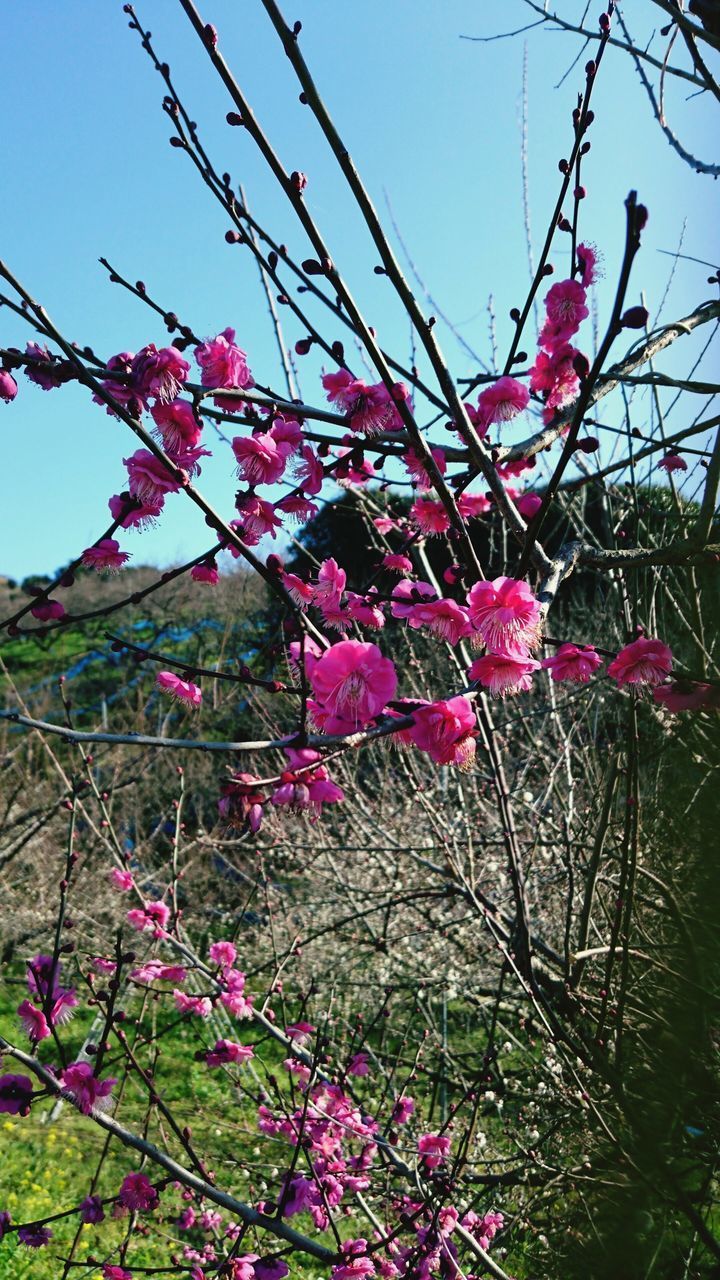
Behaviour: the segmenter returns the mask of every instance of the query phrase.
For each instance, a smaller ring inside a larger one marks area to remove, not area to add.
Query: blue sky
[[[161,109],[162,86],[116,0],[30,0],[3,13],[3,202],[0,212],[1,254],[66,335],[105,354],[166,340],[165,330],[141,304],[110,283],[96,260],[102,255],[206,335],[233,324],[258,381],[281,386],[274,340],[254,264],[246,252],[225,245],[226,220],[183,155],[168,145],[169,126]],[[524,38],[479,45],[459,38],[517,27],[529,19],[521,0],[295,0],[285,14],[303,21],[301,45],[377,206],[389,195],[401,233],[431,292],[484,360],[491,360],[487,300],[493,295],[501,363],[509,338],[508,310],[522,302],[529,278],[523,219],[519,124]],[[95,539],[107,524],[107,498],[123,484],[122,458],[135,449],[131,435],[75,386],[46,394],[24,381],[14,405],[0,407],[5,449],[0,514],[0,572],[15,577],[55,569]],[[712,179],[695,175],[671,151],[651,117],[635,72],[624,55],[610,48],[598,82],[581,233],[602,247],[608,275],[596,295],[601,327],[610,305],[622,246],[624,197],[634,186],[651,215],[632,281],[631,302],[645,289],[652,313],[663,295],[672,261],[657,251],[676,249],[685,222],[683,252],[717,260],[718,190]],[[388,283],[371,271],[378,259],[310,112],[298,102],[298,86],[259,0],[214,0],[201,11],[219,30],[222,49],[286,165],[308,173],[307,202],[383,346],[408,359],[408,326]],[[252,212],[302,260],[309,247],[247,135],[224,122],[230,103],[176,0],[139,0],[136,6],[219,168],[244,183]],[[535,29],[527,34],[529,198],[533,240],[539,246],[557,191],[557,160],[569,150],[570,118],[586,55],[557,89],[579,47],[572,37]],[[208,541],[201,516],[180,497],[169,500],[159,530],[122,539],[137,563],[169,564],[198,553]],[[668,84],[668,106],[673,126],[700,155],[714,152],[711,107]],[[705,266],[679,264],[664,315],[680,316],[711,294]],[[201,488],[230,517],[235,484],[227,457],[220,451],[205,467]],[[477,368],[442,325],[438,331],[454,371],[461,377]],[[0,345],[20,345],[32,336],[15,317],[0,309]],[[318,361],[311,356],[301,364],[303,395],[321,404]],[[631,0],[623,6],[629,25],[647,33],[648,0]],[[687,368],[691,339],[663,368]],[[553,260],[561,276],[568,265],[561,240]],[[585,7],[579,3],[559,8],[576,19]],[[304,332],[284,316],[292,343]],[[688,425],[680,409],[670,427]]]

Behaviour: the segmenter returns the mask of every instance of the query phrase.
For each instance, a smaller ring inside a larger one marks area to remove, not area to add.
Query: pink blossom
[[[121,495],[113,495],[109,500],[108,505],[114,520],[119,521],[123,528],[143,527],[154,525],[162,510],[165,501],[162,496],[153,502],[141,502],[131,497],[127,492]]]
[[[202,433],[202,425],[197,417],[192,403],[186,400],[176,399],[168,403],[158,402],[152,406],[150,412],[155,424],[154,435],[161,441],[166,452],[174,455],[196,447],[199,443]]]
[[[156,936],[161,936],[170,919],[170,908],[161,900],[145,902],[142,909],[131,909],[127,914],[128,923],[139,932],[154,932]]]
[[[29,381],[46,391],[59,387],[65,379],[63,375],[59,370],[47,346],[42,346],[34,342],[27,342],[25,354],[40,363],[25,366],[25,373]]]
[[[231,443],[237,463],[237,475],[246,483],[252,485],[277,483],[286,469],[290,447],[282,443],[278,443],[270,433],[260,432],[248,437],[234,437]]]
[[[355,385],[355,380],[350,372],[345,369],[341,369],[336,372],[323,375],[322,380],[323,387],[327,392],[327,400],[346,410],[352,402],[352,393],[348,390]]]
[[[670,673],[672,666],[672,653],[669,647],[659,640],[642,636],[623,648],[608,667],[608,674],[614,678],[621,687],[628,684],[647,684],[653,686],[661,684]]]
[[[302,650],[304,657],[304,664],[308,677],[312,668],[324,651],[312,637],[306,635]],[[299,672],[301,653],[301,642],[297,640],[291,642],[288,648],[288,657],[291,665],[295,671]]]
[[[441,502],[428,497],[418,497],[410,509],[410,517],[423,535],[430,536],[444,533],[450,528],[450,520]]]
[[[685,711],[708,710],[720,710],[720,689],[707,684],[677,681],[672,683],[658,685],[653,690],[653,698],[660,705],[664,706],[669,713],[676,714]]]
[[[522,691],[529,691],[532,685],[533,672],[540,669],[540,663],[528,657],[515,657],[490,653],[474,661],[469,669],[468,676],[471,681],[477,681],[484,687],[488,689],[493,697],[504,697]]]
[[[547,352],[540,350],[530,373],[530,386],[534,392],[543,394],[546,402],[545,421],[551,420],[555,412],[571,403],[578,394],[580,381],[575,366],[575,358],[580,354],[576,348],[567,343],[560,343]]]
[[[664,456],[662,460],[658,463],[658,468],[666,471],[668,475],[676,471],[687,471],[687,462],[678,454],[669,453]]]
[[[137,499],[144,506],[155,507],[162,503],[166,494],[178,492],[181,486],[173,477],[165,464],[147,449],[139,449],[130,457],[122,460],[128,471],[130,496]]]
[[[372,523],[381,534],[386,534],[400,527],[397,521],[387,516],[381,516],[373,519]]]
[[[92,1064],[84,1061],[78,1061],[68,1066],[61,1074],[60,1080],[64,1088],[72,1097],[83,1114],[89,1115],[98,1104],[102,1105],[110,1094],[113,1086],[117,1082],[116,1078],[107,1078],[101,1081],[94,1076]]]
[[[134,354],[129,352],[121,352],[109,359],[106,367],[108,373],[122,376],[124,380],[120,381],[110,378],[100,383],[102,390],[130,412],[132,416],[139,417],[147,406],[144,398],[134,384],[131,371]],[[113,417],[117,416],[116,411],[97,394],[92,397],[94,403],[105,406],[106,413]]]
[[[148,1211],[153,1209],[157,1206],[159,1199],[157,1190],[144,1172],[129,1173],[123,1180],[117,1199],[122,1206],[130,1210],[139,1211]]]
[[[187,707],[193,709],[200,707],[202,700],[202,693],[200,688],[192,682],[184,680],[170,671],[161,671],[156,674],[156,684],[158,688],[167,693]]]
[[[592,675],[602,664],[602,659],[592,646],[578,646],[572,643],[563,643],[554,655],[542,660],[541,666],[549,670],[553,680],[557,682],[568,681],[576,683],[587,683]]]
[[[346,605],[342,603],[340,595],[336,595],[319,605],[323,615],[323,621],[327,627],[332,627],[334,631],[340,631],[343,636],[350,625],[350,615],[347,611]]]
[[[33,617],[43,622],[58,620],[64,617],[66,612],[64,607],[60,601],[48,599],[39,603],[32,607],[30,611]]]
[[[221,940],[211,944],[208,952],[210,960],[221,968],[228,968],[233,964],[237,956],[237,949],[232,942],[225,940]]]
[[[332,715],[359,727],[380,713],[388,701],[394,697],[397,687],[397,678],[394,666],[390,659],[384,657],[377,645],[351,640],[339,642],[324,652],[311,671],[309,677],[315,696]]]
[[[407,556],[399,553],[387,553],[383,558],[383,564],[386,569],[391,572],[408,573],[412,572],[413,566],[411,559]]]
[[[472,518],[476,518],[485,514],[491,510],[492,505],[486,494],[475,493],[471,494],[465,490],[459,497],[457,501],[458,510],[464,520],[468,520]]]
[[[452,599],[443,598],[415,605],[408,615],[408,621],[411,627],[416,628],[424,626],[434,635],[453,646],[457,645],[461,639],[469,635],[471,630],[467,610]]]
[[[85,567],[99,572],[104,571],[117,573],[130,558],[130,553],[120,551],[118,542],[110,537],[99,541],[91,547],[87,548],[83,553],[82,562]]]
[[[343,460],[334,472],[338,485],[354,484],[362,487],[375,477],[376,473],[373,463],[362,453],[358,454],[357,449],[338,449],[338,458]]]
[[[502,1213],[492,1211],[481,1217],[474,1210],[468,1210],[461,1219],[461,1225],[472,1234],[482,1248],[487,1250],[495,1235],[504,1228],[504,1218]]]
[[[303,440],[302,428],[299,422],[279,415],[273,421],[270,433],[277,443],[285,445],[289,454],[296,452],[301,448]]]
[[[4,1113],[25,1116],[29,1113],[32,1097],[32,1082],[30,1078],[24,1075],[7,1074],[0,1076],[0,1113]]]
[[[193,1015],[206,1019],[212,1014],[212,1000],[208,997],[188,995],[179,989],[174,989],[172,993],[176,1008],[180,1013]]]
[[[438,1231],[441,1237],[446,1237],[452,1234],[456,1227],[459,1219],[458,1211],[452,1206],[445,1206],[438,1212],[437,1219]]]
[[[317,582],[314,587],[314,596],[316,603],[320,604],[325,601],[341,595],[346,585],[346,575],[344,570],[339,567],[336,560],[331,557],[323,561],[318,572]]]
[[[132,1273],[124,1267],[114,1264],[104,1264],[102,1270],[103,1280],[133,1280]]]
[[[414,449],[408,449],[402,460],[412,479],[422,491],[432,488],[433,482],[430,477],[425,460],[419,456]],[[447,465],[444,451],[437,447],[430,451],[440,474],[445,475]]]
[[[315,593],[312,585],[302,579],[298,575],[291,573],[282,573],[281,578],[282,583],[290,597],[299,608],[304,609],[313,601]]]
[[[588,243],[577,244],[576,255],[581,274],[580,279],[583,287],[587,288],[594,284],[602,273],[601,269],[601,256],[596,245]]]
[[[450,1149],[451,1141],[449,1137],[436,1134],[425,1134],[418,1139],[418,1151],[426,1168],[431,1169],[437,1168],[445,1161]]]
[[[530,521],[541,507],[542,503],[542,499],[540,495],[531,491],[527,491],[519,496],[516,502],[517,509],[526,521]]]
[[[371,588],[366,598],[354,592],[348,591],[346,596],[347,612],[349,618],[363,626],[375,630],[384,629],[385,619],[381,604],[376,604],[372,597],[378,593]]]
[[[392,592],[391,615],[397,619],[409,619],[417,605],[425,600],[433,600],[437,598],[435,590],[431,584],[422,580],[414,581],[407,579],[402,579],[394,588]]]
[[[191,580],[204,583],[214,586],[219,582],[219,572],[215,561],[207,561],[194,566],[191,571]]]
[[[115,888],[123,892],[127,892],[133,889],[134,885],[133,875],[130,871],[114,867],[110,871],[110,878]]]
[[[297,750],[287,747],[286,752],[289,759],[292,771],[285,771],[281,777],[281,785],[275,789],[271,800],[274,805],[286,805],[297,811],[308,810],[315,819],[320,816],[323,804],[337,803],[344,800],[344,791],[331,781],[326,768],[322,765],[320,754],[310,749]],[[317,768],[307,768],[316,761]]]
[[[305,1043],[309,1037],[316,1031],[316,1026],[305,1021],[300,1021],[289,1025],[285,1029],[286,1035],[297,1044]]]
[[[0,399],[8,403],[12,401],[17,396],[18,386],[16,380],[8,370],[4,369],[0,369]]]
[[[187,976],[187,970],[182,965],[168,965],[156,960],[150,960],[143,965],[133,970],[130,975],[134,981],[148,983],[155,981],[183,982]]]
[[[415,1101],[410,1097],[405,1096],[399,1098],[395,1101],[391,1115],[392,1122],[396,1124],[403,1124],[407,1122],[415,1109]]]
[[[167,451],[170,458],[185,474],[185,479],[193,477],[201,473],[201,468],[199,464],[199,458],[212,456],[210,451],[201,447],[189,448],[175,453]]]
[[[252,996],[248,996],[245,992],[245,974],[241,971],[234,969],[224,971],[223,977],[226,989],[220,996],[223,1006],[236,1017],[242,1019],[250,1017],[252,1012]]]
[[[509,376],[503,376],[499,380],[482,391],[478,399],[478,413],[480,421],[487,427],[493,424],[507,422],[525,410],[529,401],[529,391],[521,382]]]
[[[369,1075],[369,1064],[368,1053],[361,1051],[353,1055],[347,1068],[347,1074],[360,1077]]]
[[[462,769],[470,768],[475,756],[476,717],[473,707],[469,699],[461,695],[445,701],[440,701],[423,706],[413,712],[414,724],[410,730],[410,737],[418,748],[427,752],[435,763],[442,765],[457,765]]]
[[[235,344],[235,330],[228,327],[213,339],[209,339],[195,349],[195,358],[201,371],[201,383],[203,387],[233,389],[239,390],[253,388],[254,382],[247,364],[246,353]],[[230,412],[237,412],[243,407],[240,398],[216,396],[215,403],[221,408]]]
[[[35,1045],[50,1035],[50,1027],[42,1010],[28,1000],[24,1000],[17,1008],[17,1012],[26,1033],[31,1042]]]
[[[545,299],[546,321],[539,336],[539,345],[547,350],[553,350],[559,345],[567,342],[577,332],[581,323],[589,314],[586,303],[586,291],[580,282],[572,279],[555,283],[550,289]]]
[[[467,596],[470,622],[477,633],[479,641],[495,653],[521,658],[538,643],[541,607],[527,582],[502,576],[492,580],[476,582]]]
[[[64,1026],[73,1018],[75,1011],[79,1004],[77,996],[73,989],[64,989],[60,988],[52,1006],[49,1019],[51,1026]]]
[[[175,346],[159,349],[152,342],[139,351],[132,360],[131,373],[133,384],[143,398],[152,397],[166,403],[173,401],[178,395],[189,374],[190,366]]]
[[[484,439],[488,432],[488,423],[483,414],[477,407],[468,402],[464,402],[464,407],[468,417],[479,439]],[[456,423],[452,423],[451,426],[454,431],[458,432],[458,427]]]
[[[302,446],[300,458],[295,467],[295,476],[304,492],[313,496],[320,493],[324,479],[324,471],[322,462],[313,449],[308,443]]]
[[[328,400],[337,404],[348,413],[350,426],[353,431],[372,436],[384,431],[395,431],[402,429],[402,419],[395,405],[408,399],[408,390],[404,383],[394,384],[392,395],[382,383],[370,385],[359,379],[355,379],[344,369],[335,374],[325,375],[322,380],[323,386],[328,392]]]
[[[236,501],[236,508],[240,516],[240,521],[231,523],[234,527],[239,525],[243,540],[249,545],[255,545],[268,533],[274,540],[276,536],[276,529],[282,527],[282,521],[275,516],[273,507],[270,503],[253,494],[240,495]],[[235,555],[239,554],[231,545],[228,549]]]
[[[497,474],[504,480],[513,477],[518,477],[533,467],[533,460],[523,457],[504,463],[497,463],[496,468]]]
[[[375,1265],[373,1261],[367,1254],[367,1242],[364,1238],[344,1241],[341,1247],[344,1261],[333,1266],[331,1272],[331,1280],[362,1280],[366,1277],[375,1275]]]
[[[349,628],[351,620],[346,603],[338,596],[333,596],[323,601],[319,606],[322,613],[324,623],[326,627],[334,629],[344,634]]]
[[[314,517],[318,510],[317,506],[301,495],[295,495],[291,494],[275,503],[276,509],[286,513],[295,524],[303,524]]]
[[[213,1049],[205,1055],[205,1060],[210,1067],[232,1064],[241,1065],[254,1056],[252,1047],[239,1044],[228,1039],[219,1039]]]
[[[255,1273],[253,1265],[257,1258],[255,1254],[238,1255],[232,1259],[230,1273],[229,1271],[230,1280],[255,1280]]]
[[[261,827],[265,794],[257,788],[258,779],[247,773],[239,772],[234,774],[223,783],[218,806],[220,817],[233,826],[247,826],[254,834]]]

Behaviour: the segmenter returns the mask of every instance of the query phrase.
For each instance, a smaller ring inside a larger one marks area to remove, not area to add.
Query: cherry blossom
[[[642,636],[623,648],[608,667],[608,674],[615,679],[619,686],[631,684],[646,684],[652,686],[662,684],[672,669],[672,653],[669,647],[659,640]]]
[[[375,644],[349,640],[339,642],[326,651],[314,665],[309,676],[315,696],[333,717],[360,728],[381,712],[388,701],[394,697],[397,687],[397,677],[393,663],[383,655]],[[326,724],[326,731],[333,731]]]
[[[587,683],[596,670],[602,665],[602,659],[592,646],[579,646],[572,643],[564,643],[557,650],[555,654],[542,660],[541,665],[550,671],[551,677],[556,682],[568,681],[576,683]]]

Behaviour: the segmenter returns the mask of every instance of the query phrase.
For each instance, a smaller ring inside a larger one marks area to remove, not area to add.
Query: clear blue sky
[[[259,381],[281,385],[272,334],[253,261],[224,243],[225,220],[182,153],[170,149],[160,81],[127,25],[120,0],[27,0],[3,11],[3,200],[0,216],[2,254],[67,335],[105,355],[167,338],[148,310],[109,282],[97,259],[101,254],[206,335],[233,324]],[[387,190],[406,243],[434,295],[485,359],[491,360],[486,304],[494,295],[501,360],[509,338],[508,309],[521,303],[529,280],[522,209],[519,119],[524,38],[528,60],[530,206],[534,245],[540,244],[557,189],[557,160],[569,150],[570,116],[587,54],[559,88],[554,88],[579,49],[573,37],[537,30],[517,39],[481,44],[460,40],[461,34],[492,34],[529,20],[521,0],[293,0],[285,15],[303,20],[302,49],[377,204]],[[76,386],[45,394],[22,379],[15,405],[0,407],[4,449],[0,511],[0,572],[15,577],[55,569],[97,537],[107,522],[107,499],[125,480],[121,459],[136,447],[127,429],[93,406]],[[718,188],[711,178],[696,176],[673,154],[654,123],[633,68],[624,55],[610,48],[597,88],[582,233],[603,248],[608,277],[597,293],[601,327],[609,305],[622,246],[623,200],[633,186],[652,214],[633,279],[632,300],[645,288],[652,312],[663,292],[672,261],[656,251],[676,248],[685,218],[684,253],[717,260]],[[387,283],[371,273],[377,258],[310,112],[298,103],[298,85],[258,0],[211,0],[201,12],[219,28],[222,49],[285,163],[309,174],[308,204],[384,346],[408,358],[408,328]],[[254,213],[302,260],[308,246],[245,132],[225,125],[229,101],[176,0],[138,0],[137,14],[148,26],[218,168],[243,181]],[[197,553],[207,542],[202,519],[181,497],[169,501],[157,532],[123,537],[136,563],[166,564]],[[668,84],[672,124],[700,154],[714,152],[712,109]],[[710,294],[706,268],[684,262],[676,272],[665,317],[681,315]],[[228,517],[235,485],[227,459],[220,451],[206,466],[201,486]],[[15,318],[0,309],[0,345],[21,345],[31,336]],[[319,363],[310,357],[301,367],[304,398],[320,403]],[[476,368],[443,328],[441,338],[458,376]],[[629,23],[647,34],[648,0],[630,0],[623,7]],[[286,316],[287,337],[294,342],[303,333]],[[585,8],[579,2],[560,10],[574,18]],[[553,259],[560,274],[568,264],[559,252]]]

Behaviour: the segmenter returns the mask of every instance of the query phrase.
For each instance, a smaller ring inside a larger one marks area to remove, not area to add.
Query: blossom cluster
[[[446,1277],[460,1274],[455,1234],[459,1227],[485,1251],[504,1226],[503,1215],[493,1210],[482,1215],[453,1202],[448,1175],[452,1158],[452,1129],[426,1130],[415,1099],[404,1087],[395,1088],[383,1104],[385,1123],[367,1112],[357,1092],[358,1081],[373,1085],[374,1065],[369,1050],[354,1048],[345,1062],[326,1075],[316,1051],[317,1027],[303,1018],[277,1032],[287,1051],[283,1066],[292,1085],[287,1097],[277,1092],[274,1073],[257,1100],[258,1135],[287,1151],[284,1171],[274,1170],[274,1184],[252,1204],[266,1224],[305,1215],[319,1232],[326,1233],[336,1216],[349,1212],[356,1195],[372,1193],[377,1177],[384,1183],[386,1158],[401,1142],[404,1162],[410,1157],[416,1169],[416,1194],[393,1193],[385,1208],[389,1219],[370,1240],[357,1236],[340,1243],[328,1280],[350,1280],[354,1277]],[[126,1173],[113,1193],[102,1196],[93,1189],[71,1210],[82,1224],[97,1226],[111,1218],[159,1216],[179,1234],[178,1250],[192,1280],[205,1280],[219,1268],[235,1280],[283,1280],[290,1270],[282,1256],[241,1251],[235,1246],[243,1228],[190,1186],[141,1168]],[[130,972],[130,981],[158,992],[173,985],[172,1000],[182,1016],[207,1018],[218,1001],[233,1018],[245,1019],[253,1014],[253,999],[246,991],[235,942],[223,938],[209,944],[205,969],[213,989],[212,997],[186,994],[181,988],[189,976],[188,967],[150,957]],[[78,1059],[60,1070],[44,1068],[57,1093],[88,1117],[118,1105],[112,1093],[116,1078],[101,1074],[93,1060]],[[47,1092],[24,1073],[0,1074],[0,1112],[23,1118]],[[233,1072],[255,1059],[253,1046],[225,1037],[198,1056],[209,1070]],[[7,1210],[0,1211],[0,1238],[14,1232],[23,1247],[40,1250],[54,1242],[54,1218],[17,1224]],[[171,924],[169,910],[160,899],[127,912],[128,923],[162,943]],[[41,954],[27,965],[30,992],[40,998],[60,990],[52,985],[54,963]],[[122,1252],[119,1263],[107,1259],[100,1265],[103,1280],[134,1280],[136,1272]],[[112,978],[117,972],[117,961],[95,956],[88,972]],[[17,1013],[33,1048],[38,1042],[35,1023],[21,1005]],[[129,893],[135,886],[132,873],[117,870],[111,879],[118,890]],[[169,1202],[178,1192],[182,1206],[178,1212]],[[267,1007],[264,1017],[274,1023],[274,1010]]]
[[[288,643],[289,664],[303,690],[304,712],[318,733],[349,738],[390,718],[403,718],[394,738],[427,753],[436,764],[469,767],[475,755],[477,733],[474,700],[478,689],[501,698],[529,691],[541,667],[555,680],[587,684],[603,665],[603,657],[592,644],[561,643],[552,656],[539,657],[545,611],[529,580],[504,575],[476,581],[463,593],[463,570],[453,563],[443,574],[447,592],[417,574],[411,546],[419,539],[450,533],[450,515],[436,484],[449,476],[446,450],[434,444],[422,457],[402,432],[413,402],[406,383],[369,383],[344,368],[322,375],[323,390],[348,427],[327,465],[310,439],[304,414],[253,397],[255,385],[246,354],[230,327],[193,348],[200,385],[190,383],[191,365],[178,347],[148,346],[110,358],[95,398],[112,414],[149,415],[158,449],[141,448],[124,460],[128,485],[108,502],[116,527],[142,529],[160,518],[166,498],[191,484],[209,450],[203,447],[203,401],[232,416],[249,415],[252,431],[230,439],[239,488],[225,546],[235,558],[295,520],[304,523],[318,512],[316,500],[330,481],[363,486],[379,474],[365,454],[395,441],[415,495],[405,518],[381,515],[374,522],[380,537],[403,536],[402,547],[384,551],[380,568],[399,579],[385,593],[372,581],[363,590],[350,589],[345,570],[332,555],[323,559],[313,576],[286,567],[277,553],[267,557],[266,572],[294,611],[304,638]],[[573,275],[552,285],[546,295],[536,358],[524,381],[506,374],[487,384],[465,408],[477,438],[486,442],[539,400],[544,422],[568,431],[569,412],[590,369],[587,357],[573,344],[588,313],[588,291],[598,276],[598,252],[592,245],[580,243]],[[319,753],[288,738],[286,768],[269,783],[239,770],[223,785],[219,808],[223,820],[258,831],[267,803],[318,817],[324,805],[342,801],[342,789],[332,781]],[[467,688],[454,696],[430,700],[404,698],[394,660],[377,644],[389,618],[455,649],[465,643],[484,652],[467,665]],[[712,707],[713,689],[671,683],[672,656],[667,645],[642,633],[609,661],[608,674],[620,685],[650,685],[659,704],[671,711]],[[540,494],[518,489],[514,482],[534,465],[533,456],[494,464],[500,483],[525,520],[530,521],[543,503]],[[72,368],[36,344],[27,345],[27,377],[48,391],[73,375]],[[156,687],[193,711],[202,705],[202,689],[189,671],[158,671]],[[82,565],[98,571],[118,572],[130,558],[114,537],[106,536],[82,553]],[[471,521],[489,512],[498,498],[461,487],[456,500],[461,519]],[[61,602],[42,592],[30,612],[42,622],[60,622],[66,613]],[[216,561],[210,557],[191,566],[192,581],[214,586],[220,577]],[[683,459],[669,453],[660,464],[668,473],[682,468]],[[282,484],[290,490],[278,499],[258,492]],[[7,376],[1,385],[9,401],[17,391],[15,380]]]

